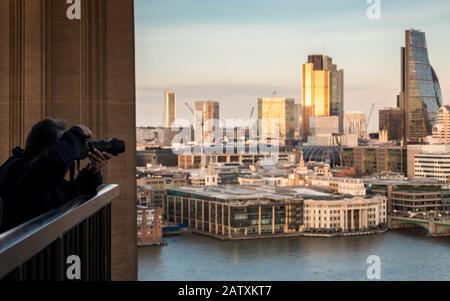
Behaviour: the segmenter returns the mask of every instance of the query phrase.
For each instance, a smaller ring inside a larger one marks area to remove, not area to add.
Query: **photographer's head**
[[[47,118],[39,122],[33,126],[28,135],[26,140],[25,153],[29,156],[34,157],[39,155],[46,149],[52,146],[64,133],[66,129],[66,125],[63,121],[57,120],[51,118]]]

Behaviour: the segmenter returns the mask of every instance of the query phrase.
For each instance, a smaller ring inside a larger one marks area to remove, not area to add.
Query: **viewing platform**
[[[119,185],[103,185],[96,195],[88,198],[80,198],[60,208],[47,213],[0,235],[0,281],[66,281],[71,280],[94,281],[111,281],[111,202],[119,196]],[[67,279],[68,269],[73,264],[68,257],[79,257],[80,269],[80,279]]]

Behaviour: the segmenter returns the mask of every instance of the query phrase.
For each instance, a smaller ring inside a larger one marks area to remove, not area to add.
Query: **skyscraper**
[[[258,99],[258,118],[262,123],[260,137],[263,139],[277,140],[283,143],[287,140],[291,140],[295,138],[296,119],[295,112],[295,99],[279,98],[271,97],[273,98],[262,98]]]
[[[220,106],[219,102],[208,100],[206,101],[199,101],[195,102],[195,111],[201,113],[203,125],[203,136],[204,142],[208,142],[212,143],[214,139],[214,133],[216,129],[215,121],[220,120]]]
[[[380,136],[385,138],[381,140],[392,141],[399,141],[403,140],[404,136],[404,116],[403,111],[398,108],[385,108],[379,111],[379,126]]]
[[[169,90],[165,90],[165,101],[164,122],[164,127],[166,128],[170,128],[175,120],[176,118],[176,94],[173,92]]]
[[[441,90],[438,79],[429,59],[425,32],[412,29],[405,32],[405,47],[401,48],[402,60],[402,83],[401,92],[399,98],[399,104],[404,113],[405,136],[408,141],[418,141],[427,136],[432,135],[432,129],[437,119],[437,114],[442,102]]]
[[[333,64],[331,57],[320,55],[310,55],[307,63],[302,66],[302,94],[301,98],[303,127],[302,131],[304,140],[310,135],[310,130],[309,121],[310,117],[339,116],[339,130],[342,134],[344,126],[344,94],[343,90],[344,80],[344,71]]]

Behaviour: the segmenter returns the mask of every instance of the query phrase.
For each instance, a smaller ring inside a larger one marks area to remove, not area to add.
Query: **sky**
[[[396,97],[400,90],[400,49],[404,44],[404,30],[412,28],[426,31],[430,59],[440,81],[445,104],[449,103],[450,91],[450,0],[381,0],[381,19],[372,21],[367,17],[368,3],[378,0],[166,0],[135,0],[136,34],[137,126],[161,126],[163,121],[164,101],[164,89],[172,89],[177,95],[177,113],[179,118],[192,119],[184,104],[206,99],[218,100],[221,105],[221,119],[249,118],[252,107],[257,107],[257,98],[270,97],[275,90],[280,97],[296,98],[296,103],[300,102],[301,67],[309,54],[325,54],[331,56],[338,67],[345,70],[345,111],[361,111],[368,114],[372,103],[377,105],[369,128],[376,131],[378,124],[378,110],[388,106],[396,106]]]

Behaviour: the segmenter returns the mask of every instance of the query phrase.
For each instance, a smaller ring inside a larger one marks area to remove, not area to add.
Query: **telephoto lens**
[[[99,150],[101,152],[105,152],[110,154],[114,156],[117,156],[125,152],[126,148],[125,147],[125,143],[124,141],[117,138],[112,138],[108,140],[99,140],[91,141],[87,142],[87,147],[91,152],[95,149]]]

